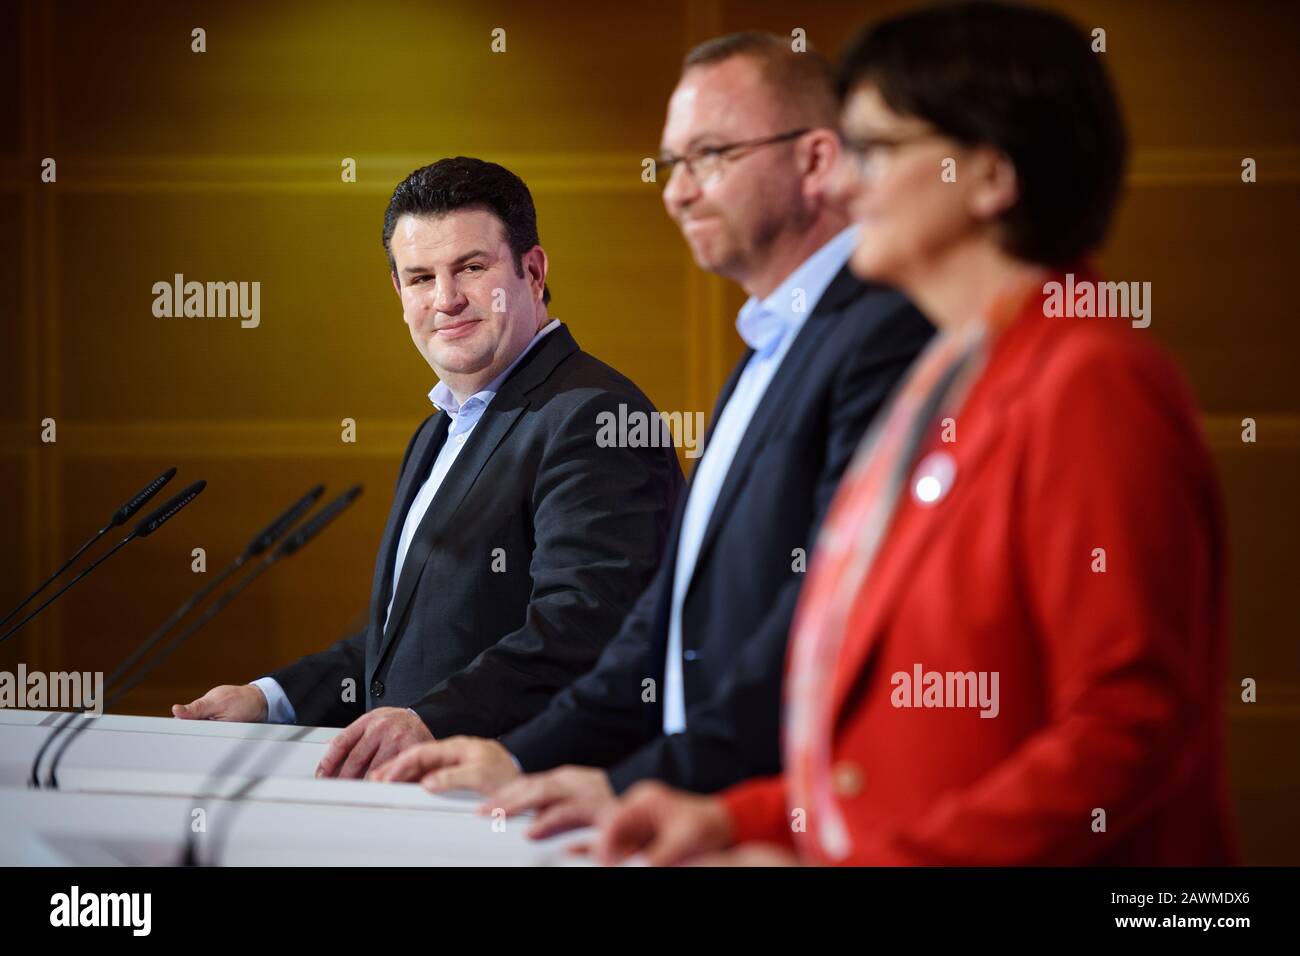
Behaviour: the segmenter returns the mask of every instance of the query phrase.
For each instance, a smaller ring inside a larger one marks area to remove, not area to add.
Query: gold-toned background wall
[[[210,488],[177,523],[125,552],[0,651],[0,666],[107,670],[196,586],[189,550],[204,546],[212,569],[222,566],[269,517],[313,482],[366,483],[366,496],[316,544],[255,587],[127,701],[126,710],[155,714],[219,681],[244,680],[343,635],[360,617],[399,458],[435,379],[409,343],[378,244],[382,211],[390,189],[409,170],[446,154],[476,155],[506,164],[531,184],[552,269],[553,308],[585,347],[633,377],[662,409],[707,411],[741,344],[729,325],[743,295],[695,269],[660,204],[658,186],[641,182],[640,159],[656,154],[664,104],[684,51],[696,41],[737,28],[805,29],[811,42],[833,54],[867,16],[913,3],[680,0],[649,5],[569,3],[47,3],[7,0],[0,3],[0,518],[0,605],[11,606],[105,519],[113,506],[170,463],[182,468],[176,484],[205,476]],[[1230,5],[1213,0],[1052,3],[1107,34],[1109,62],[1128,110],[1135,150],[1130,189],[1102,265],[1111,278],[1153,282],[1153,333],[1177,356],[1194,385],[1224,480],[1232,539],[1233,628],[1230,703],[1234,795],[1248,861],[1300,862],[1299,669],[1296,602],[1300,431],[1296,315],[1288,284],[1300,247],[1300,121],[1290,93],[1298,21],[1289,2]],[[188,279],[262,282],[262,326],[243,330],[235,320],[153,318],[151,286],[180,272]],[[1260,703],[1244,706],[1233,689],[1244,676],[1258,680]],[[58,444],[39,442],[41,419],[57,419]],[[58,183],[39,182],[40,160],[57,159]],[[1241,159],[1257,159],[1259,183],[1240,182]],[[1242,444],[1240,421],[1257,418],[1259,442]],[[357,444],[340,442],[342,418],[357,419]],[[492,28],[507,29],[507,53],[489,51]],[[189,52],[193,27],[207,30],[207,53]],[[340,182],[342,158],[357,160],[358,182]]]

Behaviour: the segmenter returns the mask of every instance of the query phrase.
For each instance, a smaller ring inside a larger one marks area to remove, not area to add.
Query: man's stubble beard
[[[780,204],[772,204],[751,228],[751,234],[743,245],[738,243],[734,253],[726,263],[718,263],[712,271],[743,285],[747,279],[763,269],[779,239],[789,233],[798,233],[810,228],[814,218],[811,212],[802,208],[798,202],[787,201]]]

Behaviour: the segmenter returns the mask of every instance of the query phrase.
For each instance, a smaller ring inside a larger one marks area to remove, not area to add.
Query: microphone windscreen
[[[189,486],[139,522],[133,533],[136,537],[146,537],[155,531],[186,506],[203,491],[206,486],[206,480],[199,480]]]
[[[152,481],[115,512],[109,524],[110,528],[123,525],[136,513],[164,486],[173,478],[177,471],[176,467],[171,467]]]
[[[307,543],[355,500],[363,490],[363,485],[357,484],[348,489],[309,519],[305,524],[290,535],[280,546],[276,553],[279,558],[295,553]]]
[[[324,484],[318,484],[276,518],[250,542],[245,552],[245,558],[251,558],[260,555],[276,543],[322,495],[325,489]]]

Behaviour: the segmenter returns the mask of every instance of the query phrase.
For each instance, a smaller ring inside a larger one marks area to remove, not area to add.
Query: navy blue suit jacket
[[[529,773],[568,763],[606,767],[617,792],[642,778],[656,778],[685,789],[708,793],[747,778],[779,772],[779,716],[786,641],[803,575],[800,555],[808,555],[841,476],[868,426],[934,329],[900,293],[859,282],[844,268],[822,295],[779,367],[736,452],[709,521],[682,609],[683,666],[687,724],[684,734],[663,735],[661,696],[667,650],[668,618],[684,495],[658,573],[594,668],[559,694],[542,713],[501,739]],[[723,389],[712,417],[715,422],[752,352],[745,354]]]

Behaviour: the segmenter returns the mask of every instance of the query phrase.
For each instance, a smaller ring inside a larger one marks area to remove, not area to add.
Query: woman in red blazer
[[[1121,116],[1100,60],[1082,32],[1056,13],[982,2],[935,7],[886,21],[855,41],[843,65],[845,152],[856,160],[841,176],[844,197],[861,229],[853,271],[903,289],[942,330],[861,450],[822,529],[794,625],[786,685],[785,770],[779,777],[748,781],[714,798],[681,794],[652,783],[633,789],[603,823],[596,852],[609,863],[640,852],[651,862],[810,862],[860,865],[1221,864],[1234,861],[1224,770],[1225,547],[1217,483],[1187,387],[1150,340],[1150,286],[1103,283],[1082,263],[1104,237],[1122,180],[1126,145]]]

